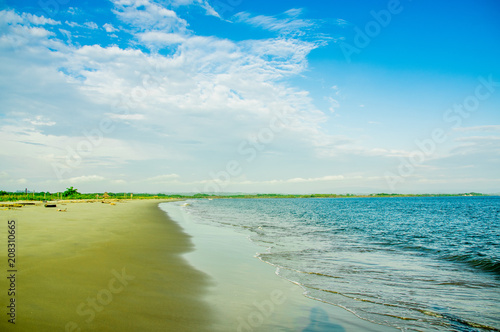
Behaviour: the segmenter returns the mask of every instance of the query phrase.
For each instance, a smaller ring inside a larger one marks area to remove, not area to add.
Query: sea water
[[[500,197],[417,197],[411,198],[236,199],[192,200],[183,207],[195,222],[230,228],[246,233],[250,240],[262,246],[262,251],[257,255],[260,259],[275,266],[278,275],[304,287],[305,296],[344,308],[366,320],[406,330],[429,331],[500,331]]]

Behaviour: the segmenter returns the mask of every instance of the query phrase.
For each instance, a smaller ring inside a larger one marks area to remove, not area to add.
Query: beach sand
[[[203,300],[210,282],[209,278],[189,265],[180,255],[194,249],[190,238],[158,208],[159,201],[151,200],[118,201],[115,205],[98,203],[58,203],[56,208],[45,208],[41,205],[0,211],[1,266],[2,274],[0,285],[1,314],[0,331],[212,331],[212,310]],[[9,220],[16,220],[16,237],[15,294],[16,314],[15,325],[8,323],[10,281],[7,264],[7,228]],[[58,213],[57,208],[68,210]]]
[[[46,208],[41,205],[0,211],[0,238],[2,244],[7,242],[8,220],[16,220],[16,270],[15,275],[16,325],[8,323],[9,286],[6,245],[2,245],[2,254],[0,290],[1,312],[0,331],[230,331],[239,332],[300,331],[304,332],[389,331],[393,329],[364,321],[343,309],[304,297],[302,288],[277,276],[274,267],[259,260],[254,255],[265,250],[252,243],[243,235],[225,228],[193,223],[182,211],[180,202],[160,205],[172,218],[158,207],[159,200],[133,200],[117,202],[113,205],[99,203],[57,203],[57,208]],[[68,210],[59,213],[58,208]]]

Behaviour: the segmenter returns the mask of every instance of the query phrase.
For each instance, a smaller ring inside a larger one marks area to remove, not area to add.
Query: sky
[[[500,193],[500,3],[495,0],[462,1],[398,0],[381,1],[257,0],[0,0],[0,190],[61,191],[72,185],[81,192],[348,193],[454,193],[469,192]]]

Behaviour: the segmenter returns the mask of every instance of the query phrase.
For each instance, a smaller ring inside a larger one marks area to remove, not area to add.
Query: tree
[[[65,192],[63,194],[64,197],[72,196],[74,195],[81,194],[76,190],[78,189],[74,189],[72,185],[71,187],[67,188]]]

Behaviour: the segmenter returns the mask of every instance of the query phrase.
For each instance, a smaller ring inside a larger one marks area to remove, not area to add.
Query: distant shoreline
[[[386,198],[409,197],[468,197],[497,196],[497,194],[487,194],[471,192],[467,193],[449,194],[393,194],[385,193],[363,194],[246,194],[242,193],[232,194],[207,194],[201,193],[189,195],[183,194],[166,194],[128,193],[92,193],[78,194],[65,197],[61,193],[35,192],[29,192],[25,193],[0,191],[0,202],[35,202],[72,201],[97,202],[108,203],[129,200],[162,199],[257,199],[267,198],[271,199],[286,198]]]

